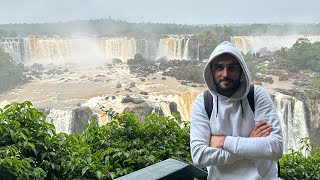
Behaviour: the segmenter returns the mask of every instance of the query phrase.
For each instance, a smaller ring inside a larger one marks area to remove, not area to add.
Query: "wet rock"
[[[137,83],[133,82],[131,83],[130,84],[130,88],[132,88],[136,86],[136,84]]]
[[[114,58],[113,60],[112,58],[112,64],[118,64],[122,63],[122,60],[118,58]]]
[[[144,95],[148,95],[148,92],[144,91],[141,91],[140,94]]]
[[[86,75],[82,75],[81,74],[80,79],[86,79],[88,77]]]
[[[163,110],[159,107],[155,107],[150,105],[146,103],[142,103],[142,104],[137,105],[131,108],[128,107],[124,109],[124,112],[129,112],[134,113],[138,120],[142,123],[145,121],[146,117],[155,112],[159,113],[162,117],[164,115]]]
[[[98,74],[94,77],[106,77],[106,76],[102,74]]]
[[[122,85],[119,81],[116,86],[116,88],[122,88]]]
[[[133,97],[131,97],[127,95],[127,96],[122,99],[121,102],[122,103],[126,103],[133,102]]]
[[[135,104],[140,104],[146,101],[142,100],[144,99],[138,98],[133,98],[132,102]]]
[[[79,107],[75,109],[74,109],[72,113],[72,117],[71,130],[72,133],[82,133],[86,124],[93,119],[97,119],[97,117],[94,117],[93,114],[94,114],[92,110],[88,107]]]
[[[169,107],[171,114],[176,114],[180,115],[180,111],[179,113],[177,106],[177,103],[173,102],[169,102]]]

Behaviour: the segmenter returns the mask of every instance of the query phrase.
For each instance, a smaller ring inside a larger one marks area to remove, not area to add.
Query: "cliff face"
[[[307,99],[306,102],[306,106],[308,114],[307,122],[308,126],[309,134],[311,139],[319,144],[320,144],[320,100],[318,99]]]

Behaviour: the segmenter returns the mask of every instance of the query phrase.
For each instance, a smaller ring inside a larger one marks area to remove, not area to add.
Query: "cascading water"
[[[58,62],[63,61],[70,56],[71,52],[71,45],[70,41],[66,39],[56,38],[29,38],[30,50],[29,48],[30,56],[28,62],[28,63],[37,62],[46,62],[44,61]]]
[[[129,38],[110,38],[106,37],[94,38],[74,38],[52,37],[27,37],[23,38],[4,38],[0,39],[0,45],[16,62],[31,63],[37,62],[40,63],[64,63],[68,62],[79,63],[83,63],[83,60],[87,60],[90,59],[91,64],[93,60],[118,58],[125,62],[128,59],[132,59],[136,53],[141,53],[143,57],[147,58],[149,54],[148,49],[148,40]]]
[[[166,57],[171,60],[176,59],[181,60],[183,59],[188,60],[190,59],[189,54],[189,45],[190,37],[181,37],[171,36],[173,37],[169,37],[160,39],[159,44],[158,50],[157,57],[158,58]]]
[[[47,117],[46,121],[53,124],[55,126],[57,134],[58,133],[62,132],[70,134],[72,130],[72,124],[70,123],[72,120],[72,110],[66,109],[65,110],[61,109],[50,109],[48,114]]]
[[[191,111],[193,103],[195,99],[198,95],[201,92],[187,92],[185,93],[177,94],[177,95],[157,96],[163,100],[160,102],[160,106],[163,111],[165,116],[172,116],[171,110],[169,106],[170,102],[173,102],[177,104],[177,109],[180,114],[182,120],[185,121],[191,121]]]
[[[286,95],[280,93],[276,93],[274,100],[275,105],[278,113],[282,128],[283,133],[283,137],[284,153],[288,153],[289,148],[291,148],[295,150],[299,150],[300,148],[299,140],[305,137],[309,137],[307,126],[306,121],[307,123],[307,119],[305,111],[304,103],[294,97]]]
[[[283,47],[284,48],[289,48],[300,38],[304,38],[308,39],[311,43],[318,41],[320,41],[320,36],[235,36],[231,37],[231,42],[233,42],[236,46],[238,48],[244,53],[256,53],[262,50],[266,50],[271,51],[279,50]]]
[[[21,62],[25,62],[28,58],[30,56],[29,45],[29,40],[24,38],[1,38],[0,41],[0,47],[2,47],[4,51],[10,55],[14,61]]]
[[[199,95],[199,92],[190,92],[186,93],[182,93],[181,95],[178,95],[176,96],[178,108],[183,119],[187,121],[191,121],[191,114],[192,106],[196,97]]]
[[[137,53],[141,53],[143,57],[148,57],[148,42],[145,40],[139,40],[132,38],[101,38],[100,41],[102,47],[104,51],[104,54],[105,58],[118,58],[125,62],[129,59],[133,59],[135,54]]]

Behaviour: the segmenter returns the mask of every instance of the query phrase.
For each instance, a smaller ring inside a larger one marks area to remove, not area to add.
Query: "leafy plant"
[[[18,64],[12,60],[12,58],[5,52],[4,51],[2,47],[0,47],[0,92],[8,89],[22,82],[23,78],[24,78],[23,71],[24,67],[22,64]]]
[[[244,57],[246,63],[250,73],[251,73],[251,77],[254,79],[256,78],[258,73],[264,73],[265,69],[265,67],[261,64],[257,62],[258,61],[253,58],[255,57],[248,55],[250,54],[245,54]]]
[[[299,39],[291,48],[285,51],[281,52],[281,56],[288,60],[288,62],[291,66],[291,69],[308,70],[317,71],[315,72],[320,72],[320,56],[319,52],[320,48],[320,42],[311,43],[309,40],[305,39]]]
[[[187,123],[182,129],[177,122],[177,120],[153,114],[147,118],[146,122],[142,124],[138,121],[134,114],[130,113],[115,113],[110,110],[105,111],[113,121],[101,127],[96,119],[86,125],[84,132],[81,134],[69,134],[62,133],[56,134],[54,126],[44,121],[44,114],[34,107],[31,102],[25,102],[23,103],[13,103],[0,110],[0,179],[114,179],[168,158],[176,158],[187,162],[191,162],[189,145],[189,133]]]
[[[299,141],[302,145],[301,149],[298,151],[291,150],[291,153],[287,154],[284,155],[280,161],[281,167],[281,171],[282,179],[298,180],[305,179],[311,180],[312,179],[316,180],[320,179],[320,149],[319,145],[314,142],[310,143],[308,138],[304,138]]]

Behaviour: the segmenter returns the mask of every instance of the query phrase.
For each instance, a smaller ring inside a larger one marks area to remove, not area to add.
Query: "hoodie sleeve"
[[[211,165],[219,165],[230,164],[234,162],[243,158],[223,149],[210,147],[209,143],[211,137],[210,126],[210,122],[207,116],[204,106],[204,102],[203,93],[196,98],[196,99],[192,109],[192,118],[190,130],[190,138],[191,154],[193,162],[196,166],[203,167],[207,167]]]
[[[281,158],[283,153],[283,149],[282,132],[280,122],[275,108],[272,100],[270,96],[266,90],[260,86],[256,86],[255,91],[255,99],[256,103],[255,110],[255,121],[266,120],[270,124],[272,124],[273,129],[270,134],[266,137],[259,137],[255,138],[245,137],[237,137],[227,136],[225,140],[223,148],[230,152],[248,159],[258,159],[277,160]]]

